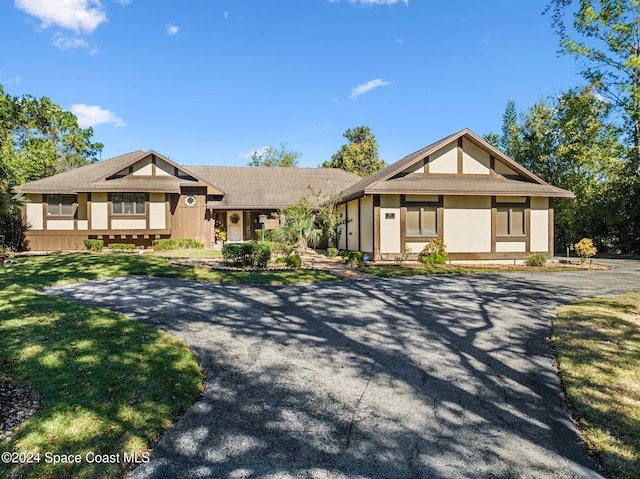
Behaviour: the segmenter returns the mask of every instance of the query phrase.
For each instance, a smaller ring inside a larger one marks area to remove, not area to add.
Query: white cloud
[[[358,86],[352,90],[350,98],[355,100],[359,96],[364,94],[374,89],[379,87],[391,85],[392,82],[381,80],[383,79],[375,79],[363,84]]]
[[[167,26],[167,34],[171,36],[177,35],[179,32],[179,27],[171,24],[170,22]]]
[[[253,154],[257,153],[258,155],[262,155],[266,153],[266,151],[270,148],[267,146],[261,146],[263,147],[256,148],[247,153],[245,152],[241,152],[238,154],[238,158],[243,159],[249,159]]]
[[[394,43],[400,44],[404,44],[404,39],[400,37],[397,37],[393,39]]]
[[[78,119],[78,123],[81,128],[93,127],[102,124],[113,124],[114,127],[123,127],[127,125],[122,120],[109,110],[105,110],[98,106],[94,106],[83,104],[75,104],[71,106],[70,110]]]
[[[229,17],[229,11],[225,11],[223,15],[224,17],[224,19],[228,19]]]
[[[108,20],[103,6],[99,0],[15,0],[15,6],[29,14],[34,16],[41,20],[41,27],[44,28],[54,25],[79,33],[92,33],[99,25]]]
[[[4,80],[4,82],[3,83],[7,85],[16,84],[20,83],[21,79],[22,78],[18,75],[17,75],[12,78]]]
[[[328,130],[329,128],[329,126],[327,125],[323,126],[314,126],[313,125],[312,130],[316,131],[321,130]]]

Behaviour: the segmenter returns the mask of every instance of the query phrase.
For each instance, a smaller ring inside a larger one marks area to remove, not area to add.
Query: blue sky
[[[515,100],[519,110],[530,106],[538,99],[581,84],[573,58],[557,55],[558,41],[547,16],[540,15],[549,0],[461,0],[454,2],[427,0],[0,0],[0,41],[4,48],[0,60],[0,82],[11,95],[46,96],[79,116],[82,126],[94,126],[94,140],[104,143],[103,159],[135,150],[153,149],[184,165],[244,165],[251,150],[286,142],[288,147],[301,153],[300,166],[315,167],[331,157],[346,140],[342,136],[346,129],[367,124],[376,136],[380,155],[388,164],[449,134],[467,127],[481,135],[491,130],[499,132],[507,99]]]

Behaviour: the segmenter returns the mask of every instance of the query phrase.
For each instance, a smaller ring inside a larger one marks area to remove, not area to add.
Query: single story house
[[[147,247],[158,238],[195,238],[210,248],[215,242],[215,228],[221,226],[227,230],[229,242],[257,239],[260,215],[267,215],[267,228],[278,225],[274,213],[313,192],[339,199],[339,211],[344,219],[339,248],[366,252],[376,259],[396,259],[405,248],[417,254],[430,238],[443,240],[452,260],[521,260],[533,251],[553,255],[553,199],[574,197],[571,192],[550,185],[468,130],[462,130],[400,160],[374,175],[362,178],[338,169],[312,168],[181,166],[154,151],[137,151],[19,186],[16,191],[26,195],[27,247],[32,250],[59,250],[82,249],[85,238],[105,239],[105,243],[125,242]]]

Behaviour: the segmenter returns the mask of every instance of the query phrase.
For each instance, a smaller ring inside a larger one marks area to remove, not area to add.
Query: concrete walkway
[[[109,308],[156,325],[185,340],[199,356],[207,378],[207,390],[202,399],[185,413],[153,450],[150,462],[133,471],[133,479],[219,478],[600,478],[590,459],[581,451],[580,441],[559,398],[559,387],[548,342],[550,324],[559,305],[584,297],[640,290],[640,262],[625,262],[613,270],[566,273],[516,273],[368,279],[288,286],[227,285],[158,278],[127,277],[48,288],[48,293]]]

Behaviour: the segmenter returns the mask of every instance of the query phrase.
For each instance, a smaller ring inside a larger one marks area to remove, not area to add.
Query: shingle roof
[[[309,186],[322,197],[328,198],[338,196],[361,178],[339,169],[325,168],[249,167],[203,166],[188,167],[188,171],[192,172],[200,178],[222,189],[225,193],[222,201],[215,203],[214,207],[258,207],[273,208],[289,206],[295,204],[302,196],[309,197]]]
[[[142,150],[136,151],[87,165],[83,167],[71,170],[49,177],[28,183],[17,187],[15,191],[21,193],[67,193],[71,194],[81,191],[87,191],[78,188],[86,187],[95,179],[107,174],[114,169],[117,171],[126,167],[130,162],[144,153]]]
[[[571,192],[551,185],[499,178],[470,178],[466,177],[452,178],[428,177],[404,177],[378,183],[365,189],[365,194],[373,194],[378,193],[385,194],[398,193],[442,195],[519,196],[565,197],[570,198],[574,196]]]

